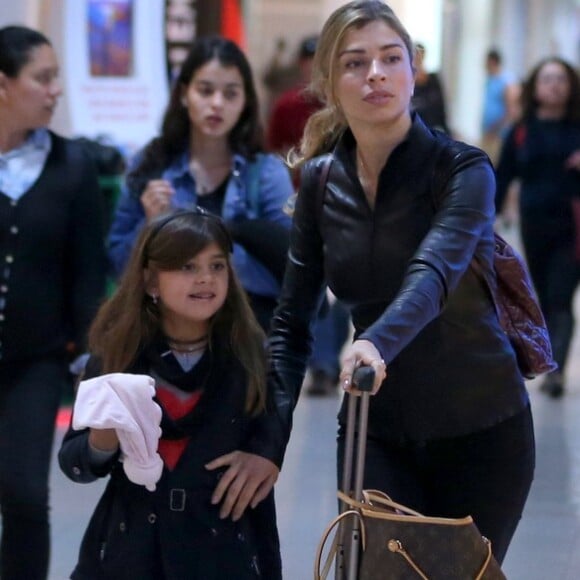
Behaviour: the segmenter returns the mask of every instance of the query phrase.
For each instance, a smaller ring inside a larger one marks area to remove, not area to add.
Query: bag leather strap
[[[314,580],[326,580],[334,559],[339,548],[339,539],[340,529],[336,532],[328,554],[324,563],[324,567],[322,571],[320,569],[323,551],[329,536],[335,527],[339,525],[344,520],[349,517],[357,517],[360,522],[360,526],[362,542],[362,550],[364,551],[366,547],[366,531],[364,525],[364,521],[361,514],[356,510],[347,510],[335,517],[327,526],[323,533],[316,552],[314,567]]]
[[[397,512],[408,515],[424,518],[424,515],[411,509],[406,506],[397,503],[391,500],[387,495],[375,490],[363,490],[363,496],[366,502],[360,502],[339,490],[337,493],[339,499],[354,509],[368,511],[372,511],[376,506],[373,504],[378,504],[389,508],[389,511],[396,513]]]
[[[328,153],[322,158],[320,168],[319,178],[318,178],[316,194],[316,213],[318,221],[322,215],[326,185],[331,165],[333,161],[333,157],[332,153]]]
[[[405,549],[399,540],[392,539],[387,542],[388,549],[392,552],[401,555],[413,569],[421,578],[423,580],[429,580],[429,577],[423,572]],[[491,561],[492,555],[491,543],[487,538],[482,537],[487,547],[487,553],[486,558],[481,568],[473,580],[482,580],[483,577]]]

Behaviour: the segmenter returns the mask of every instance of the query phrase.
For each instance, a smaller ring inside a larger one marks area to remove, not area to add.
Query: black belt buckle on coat
[[[170,499],[169,506],[171,511],[176,511],[180,512],[185,510],[186,494],[185,489],[176,488],[170,489]]]

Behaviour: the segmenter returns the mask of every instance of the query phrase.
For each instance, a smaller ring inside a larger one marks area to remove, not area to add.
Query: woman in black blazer
[[[56,57],[48,39],[36,31],[20,26],[0,28],[0,504],[2,515],[0,574],[3,580],[41,580],[47,578],[49,561],[48,475],[56,416],[66,375],[67,344],[73,344],[82,353],[85,332],[104,292],[105,266],[101,205],[96,170],[80,146],[47,130],[61,91]]]

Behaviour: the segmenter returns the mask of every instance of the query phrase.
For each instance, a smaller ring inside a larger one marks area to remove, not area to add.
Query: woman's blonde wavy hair
[[[329,151],[347,127],[346,120],[334,96],[335,68],[339,49],[347,32],[353,28],[359,29],[372,22],[382,20],[400,36],[408,51],[411,63],[413,62],[414,48],[410,35],[390,7],[380,0],[357,0],[345,4],[333,12],[323,26],[318,42],[313,62],[312,80],[309,89],[324,105],[321,109],[312,115],[306,124],[300,146],[289,153],[288,164],[294,169],[313,157]]]

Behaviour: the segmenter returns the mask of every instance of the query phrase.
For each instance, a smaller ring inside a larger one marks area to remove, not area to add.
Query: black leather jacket
[[[353,137],[348,131],[336,146],[323,197],[317,191],[322,160],[318,157],[305,164],[294,216],[288,267],[279,306],[274,316],[270,342],[272,367],[270,385],[276,416],[269,426],[275,442],[270,451],[281,462],[291,427],[292,412],[297,401],[310,349],[310,327],[325,281],[338,298],[350,307],[357,337],[373,341],[387,364],[388,376],[379,393],[370,400],[369,431],[381,438],[420,441],[475,432],[516,414],[528,404],[528,396],[512,348],[500,326],[487,290],[469,265],[475,254],[492,277],[495,178],[487,156],[479,150],[428,130],[416,114],[407,139],[393,151],[381,173],[374,212],[370,207],[356,176]]]

